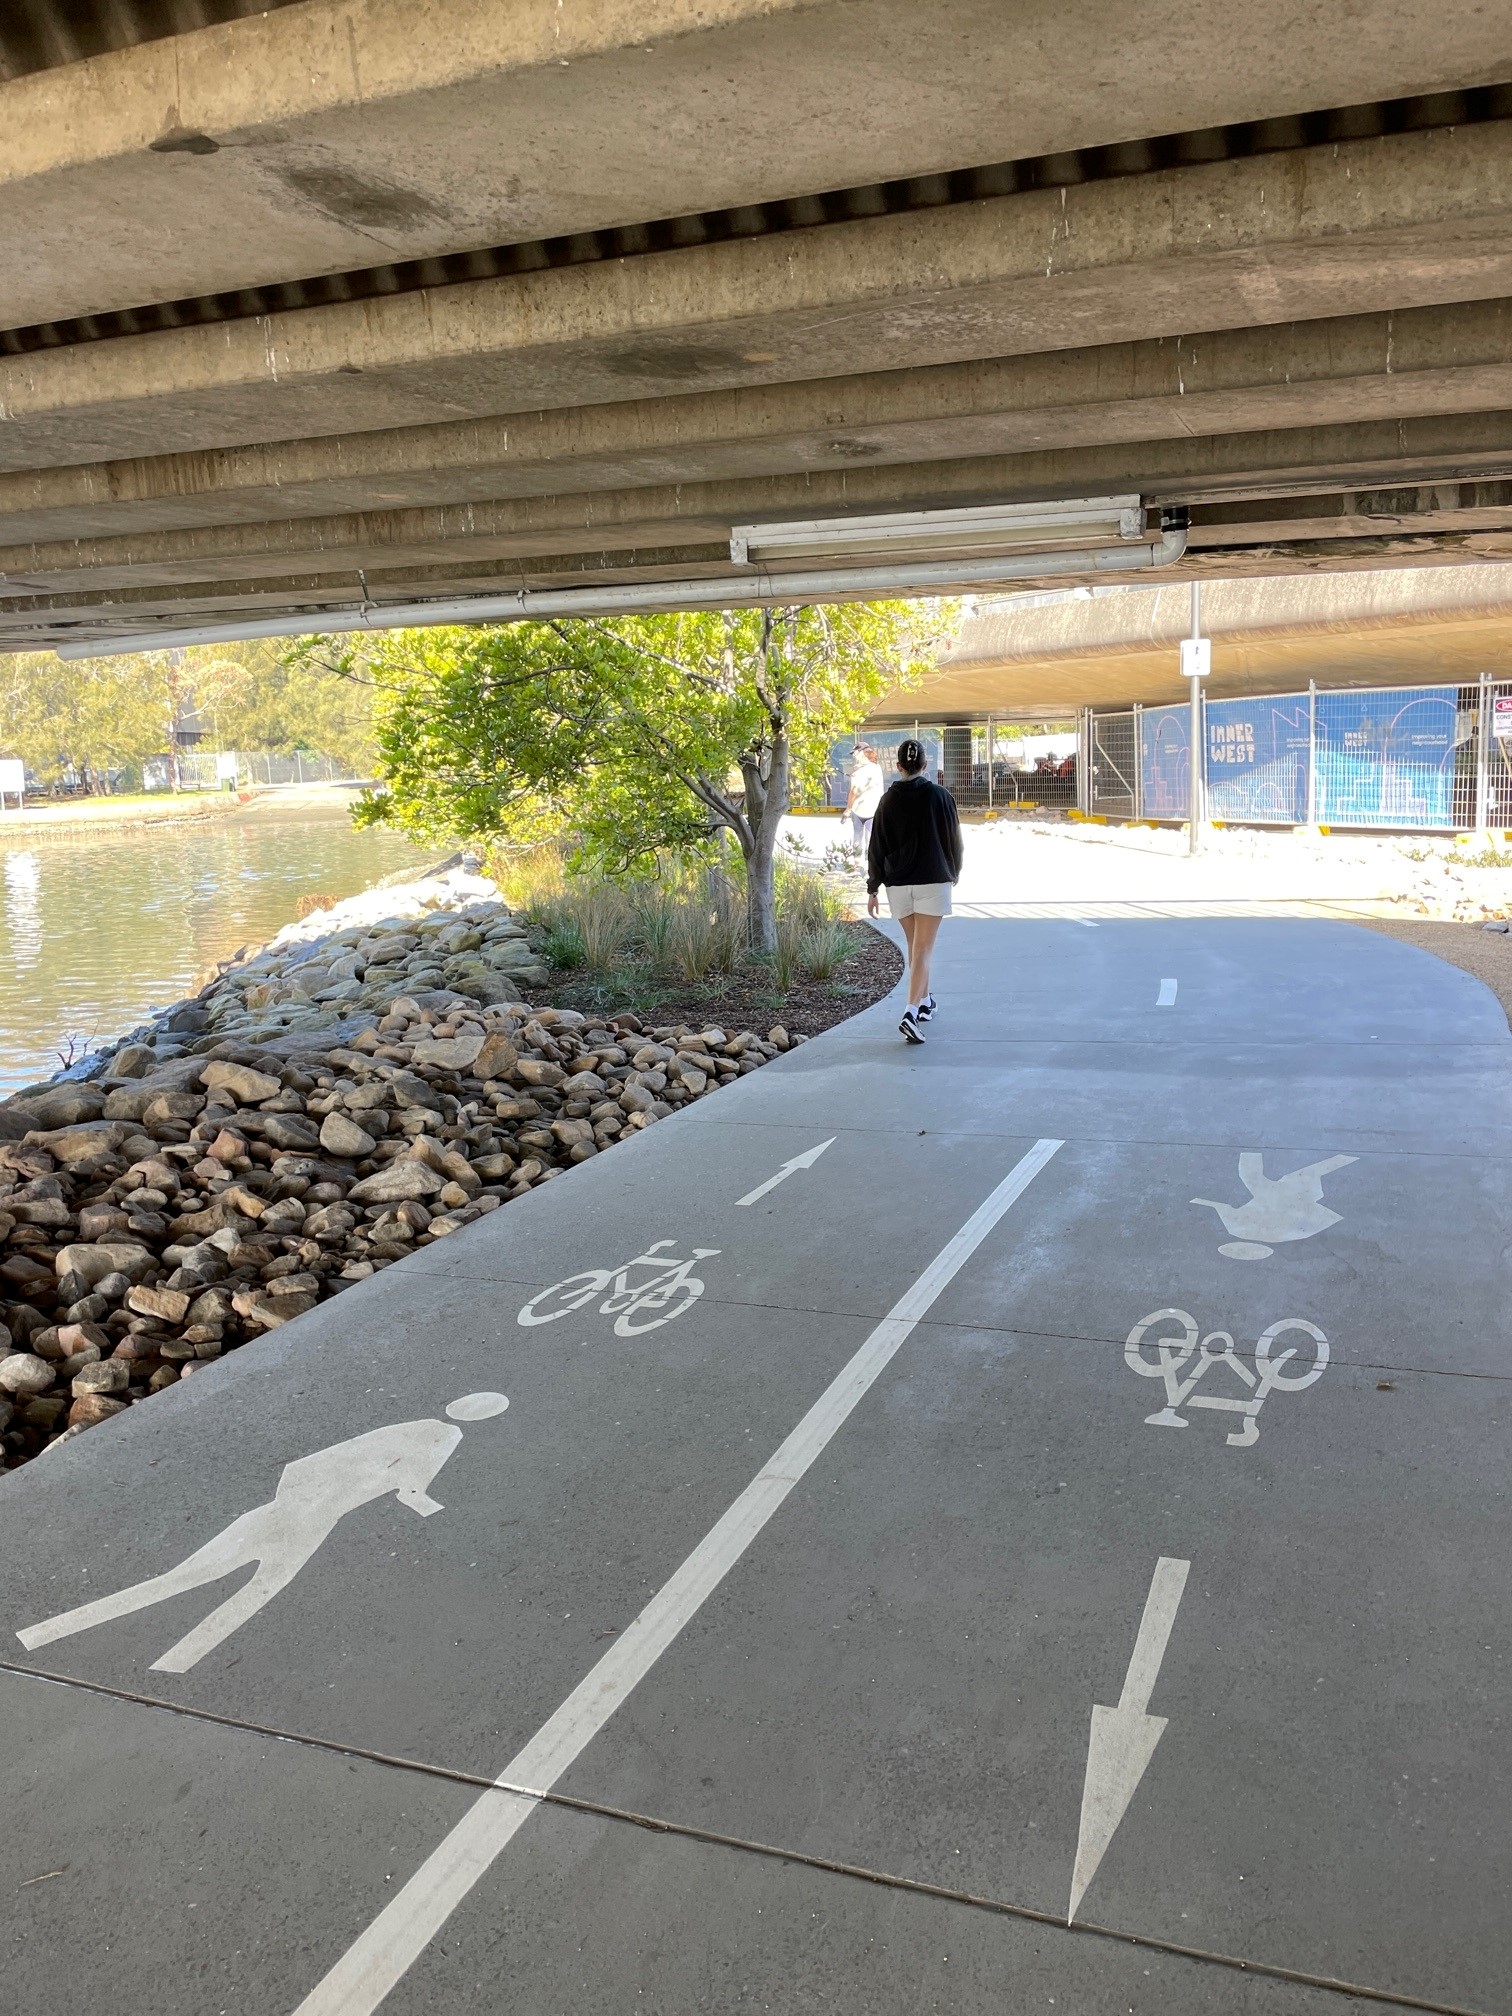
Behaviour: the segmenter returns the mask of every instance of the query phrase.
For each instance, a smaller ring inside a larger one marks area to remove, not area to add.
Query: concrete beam
[[[21,599],[0,605],[0,652],[44,650],[94,633],[104,655],[124,629],[161,625],[166,634],[187,625],[293,614],[314,624],[324,612],[361,606],[364,581],[327,574],[197,583],[184,588],[150,588]],[[1512,563],[1512,533],[1291,543],[1194,554],[1160,576],[1166,582],[1272,581],[1282,576],[1368,574],[1401,569],[1454,571],[1483,562]],[[563,556],[554,564],[396,568],[363,575],[368,595],[386,604],[540,589],[619,585],[628,581],[691,582],[729,575],[728,556],[707,553],[693,560],[670,548],[655,557],[654,570],[644,567],[648,553]],[[1130,576],[1090,574],[1017,579],[999,584],[1004,593],[1103,585],[1128,586]]]
[[[1220,548],[1229,553],[1236,547],[1306,541],[1384,538],[1403,533],[1412,539],[1438,533],[1504,532],[1512,528],[1512,482],[1494,480],[1239,501],[1197,507],[1190,513],[1189,550]]]
[[[1466,564],[1285,581],[1236,578],[1213,582],[1202,598],[1204,627],[1215,641],[1211,696],[1304,690],[1311,676],[1330,686],[1475,681],[1486,667],[1505,664],[1512,639],[1512,567]],[[1151,586],[1091,602],[1067,600],[1029,610],[988,602],[979,606],[925,690],[888,696],[878,717],[1021,715],[1091,703],[1105,709],[1184,698],[1176,642],[1188,631],[1188,596],[1180,587]]]
[[[527,566],[507,563],[466,564],[453,556],[445,565],[397,565],[356,573],[292,573],[249,581],[238,578],[102,591],[80,583],[62,595],[19,595],[0,600],[0,651],[44,649],[91,629],[104,638],[121,633],[122,624],[179,626],[187,622],[227,622],[252,616],[314,613],[361,604],[364,594],[387,603],[429,598],[492,594],[524,588],[611,586],[643,578],[649,568],[654,579],[693,581],[729,575],[727,549],[666,548],[543,557]]]
[[[1496,9],[1448,0],[1428,20],[1411,0],[1359,0],[1349,11],[1253,0],[1237,38],[1228,0],[1192,0],[1178,10],[1127,0],[932,0],[572,0],[322,0],[39,72],[0,87],[0,255],[11,327],[549,236],[1175,132],[1496,82],[1506,73],[1506,39]]]
[[[425,560],[474,547],[510,559],[562,552],[727,542],[731,527],[745,516],[781,517],[1135,492],[1160,503],[1216,493],[1219,498],[1337,491],[1341,475],[1357,471],[1359,482],[1433,482],[1512,468],[1512,411],[1095,445],[1087,448],[733,479],[265,522],[0,547],[0,580],[10,592],[47,592],[69,581],[91,580],[100,587],[258,574],[289,565],[338,571],[378,564],[384,554]],[[1217,544],[1226,519],[1219,509],[1207,521]]]
[[[0,468],[18,469],[303,438],[724,387],[769,384],[1085,347],[1108,339],[1141,340],[1512,295],[1512,121],[1210,164],[723,244],[0,359]]]
[[[1512,409],[1512,301],[1479,301],[1448,306],[1033,356],[514,416],[0,475],[0,545],[11,546],[285,519],[769,477],[1127,443]]]
[[[109,634],[153,614],[241,613],[242,601],[270,613],[534,585],[564,569],[619,579],[663,580],[726,572],[728,528],[741,514],[782,515],[1110,492],[1124,487],[1175,501],[1203,489],[1218,495],[1286,498],[1285,504],[1225,503],[1197,514],[1200,529],[1184,572],[1207,575],[1399,564],[1512,553],[1512,512],[1505,486],[1431,497],[1426,511],[1413,514],[1399,494],[1384,518],[1369,498],[1341,498],[1338,471],[1356,469],[1360,483],[1441,483],[1473,470],[1512,470],[1512,411],[1101,447],[1082,450],[737,481],[222,527],[0,549],[0,642],[21,649],[40,635],[64,637],[77,622]]]

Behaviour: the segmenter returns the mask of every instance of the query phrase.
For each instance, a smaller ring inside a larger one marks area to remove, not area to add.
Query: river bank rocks
[[[250,1338],[283,1324],[418,1248],[448,1235],[769,1061],[790,1045],[786,1032],[653,1026],[625,1013],[598,1020],[517,1000],[518,984],[546,978],[521,927],[480,877],[368,893],[291,929],[263,951],[220,968],[198,995],[95,1062],[93,1077],[64,1079],[0,1106],[0,1457],[8,1469],[125,1411]]]

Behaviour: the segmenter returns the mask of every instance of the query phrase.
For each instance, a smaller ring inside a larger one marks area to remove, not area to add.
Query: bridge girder
[[[0,650],[179,625],[544,585],[693,580],[728,573],[730,527],[750,519],[1133,492],[1190,516],[1186,572],[1241,573],[1494,557],[1512,538],[1512,96],[1484,9],[1369,3],[1367,23],[1261,0],[1236,51],[1230,9],[1198,3],[1173,24],[1116,0],[1005,12],[983,1],[739,0],[539,6],[293,0],[275,11],[32,67],[0,85],[0,260],[9,260],[0,343]],[[374,190],[402,188],[415,200],[382,219]]]

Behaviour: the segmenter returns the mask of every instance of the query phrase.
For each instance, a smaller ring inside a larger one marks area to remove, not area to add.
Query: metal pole
[[[1308,826],[1315,826],[1317,822],[1316,711],[1317,690],[1315,680],[1309,680],[1309,725],[1306,817]]]
[[[993,716],[989,713],[987,719],[986,739],[987,743],[986,765],[987,773],[987,802],[989,810],[993,809],[994,803],[993,774],[994,750],[994,729]]]
[[[1091,765],[1092,713],[1090,706],[1083,706],[1080,717],[1077,775],[1077,809],[1086,814],[1090,809],[1090,769]]]
[[[1211,642],[1202,638],[1200,619],[1200,583],[1195,580],[1190,584],[1191,636],[1181,646],[1182,671],[1189,681],[1190,699],[1189,722],[1189,856],[1196,856],[1201,850],[1200,830],[1204,811],[1205,745],[1201,682],[1211,668]]]
[[[1142,742],[1142,703],[1135,703],[1133,709],[1134,725],[1133,812],[1136,820],[1143,817],[1142,761],[1143,757]]]
[[[1489,755],[1490,675],[1484,671],[1480,673],[1476,728],[1475,828],[1477,832],[1484,832],[1489,825]]]

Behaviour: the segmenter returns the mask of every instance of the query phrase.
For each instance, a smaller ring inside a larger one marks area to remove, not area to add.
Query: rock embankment
[[[635,1015],[589,1017],[520,1002],[517,986],[545,979],[523,929],[475,877],[369,894],[289,929],[264,952],[221,969],[202,992],[99,1062],[93,1080],[65,1081],[0,1105],[0,1451],[8,1469],[190,1375],[206,1362],[506,1203],[761,1065],[789,1046],[787,1033],[644,1025]]]

